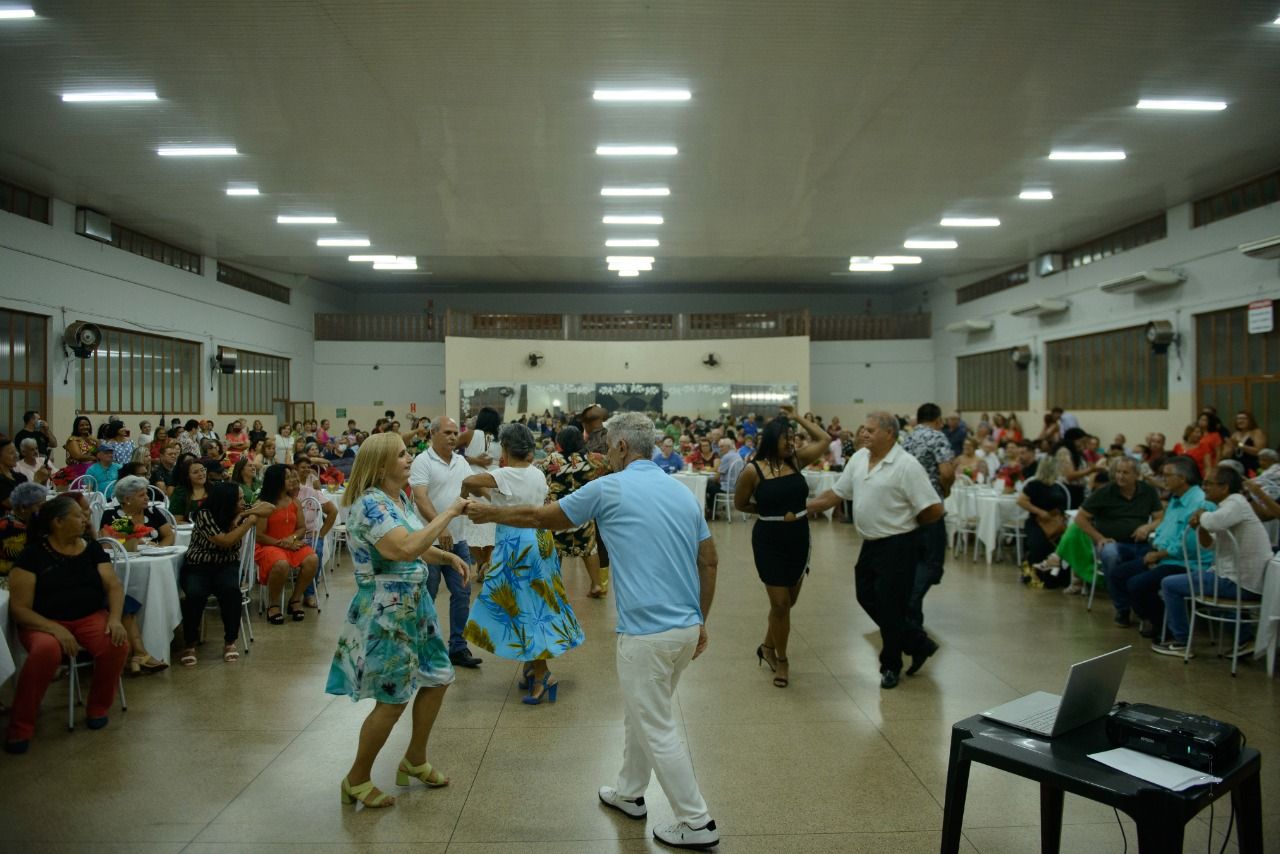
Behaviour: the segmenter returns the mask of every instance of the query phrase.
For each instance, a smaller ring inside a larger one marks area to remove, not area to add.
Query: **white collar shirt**
[[[411,467],[409,481],[411,487],[426,486],[429,499],[437,513],[444,512],[460,497],[464,480],[473,473],[471,467],[457,450],[452,451],[449,461],[444,460],[429,446],[425,451],[415,457]],[[449,521],[448,534],[456,541],[464,539],[464,517],[459,517]]]
[[[852,502],[854,524],[863,539],[875,540],[910,532],[918,528],[917,515],[928,507],[940,502],[923,466],[896,443],[878,464],[870,469],[870,450],[865,448],[857,451],[849,460],[832,490],[838,495]]]

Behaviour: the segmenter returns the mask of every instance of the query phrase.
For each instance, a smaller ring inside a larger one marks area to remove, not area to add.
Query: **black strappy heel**
[[[772,683],[777,687],[783,688],[788,686],[789,682],[789,677],[775,676]],[[776,660],[780,663],[788,663],[790,659],[783,658],[779,658]]]
[[[764,656],[764,649],[773,649],[762,644],[757,648],[756,653],[758,660],[758,667],[763,664],[768,665],[770,668],[771,672],[776,672],[776,667]]]

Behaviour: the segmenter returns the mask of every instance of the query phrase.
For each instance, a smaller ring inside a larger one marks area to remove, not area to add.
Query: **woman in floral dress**
[[[392,806],[394,799],[375,788],[371,780],[372,764],[406,706],[412,701],[412,733],[408,749],[398,768],[397,785],[406,786],[413,777],[430,787],[446,786],[450,780],[426,762],[427,741],[447,688],[455,676],[426,584],[427,564],[451,564],[466,579],[469,567],[460,558],[431,546],[451,521],[465,510],[464,500],[440,512],[430,524],[423,523],[412,501],[405,498],[411,458],[398,434],[386,433],[370,437],[361,447],[342,503],[350,508],[346,525],[358,588],[342,628],[326,686],[327,693],[350,696],[355,701],[371,697],[377,702],[362,726],[355,761],[341,784],[342,801],[374,808]]]
[[[465,640],[500,657],[523,662],[521,686],[530,692],[522,701],[531,706],[556,699],[558,686],[550,674],[547,662],[584,642],[584,634],[566,598],[553,538],[549,531],[497,525],[494,554],[481,591],[473,605],[464,633]],[[489,500],[498,505],[542,505],[549,491],[543,473],[531,465],[536,442],[527,427],[521,424],[507,424],[500,433],[503,468],[469,477],[463,481],[463,497],[481,490],[492,490]]]
[[[587,451],[582,433],[576,426],[566,426],[556,436],[556,451],[537,464],[545,473],[550,501],[558,500],[581,487],[591,480],[610,471],[604,455]],[[580,527],[552,533],[561,561],[569,557],[581,557],[591,582],[588,597],[601,599],[607,593],[602,578],[595,523],[593,519]]]

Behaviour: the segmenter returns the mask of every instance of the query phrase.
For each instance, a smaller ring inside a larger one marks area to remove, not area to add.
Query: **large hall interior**
[[[0,852],[448,852],[796,852],[1259,851],[1279,848],[1280,418],[1280,3],[752,0],[450,3],[426,0],[175,3],[0,0],[0,729]],[[982,715],[1028,694],[1065,694],[1091,710],[1062,732],[1039,734]],[[696,626],[705,631],[663,670],[659,715],[639,701],[632,645]],[[1186,771],[1192,727],[1212,779],[1180,790],[1141,777],[1133,756],[1155,755]],[[782,514],[763,490],[782,476],[804,485]],[[640,754],[656,771],[638,803],[624,780]],[[546,497],[577,537],[529,521]],[[378,753],[369,728],[408,707]],[[509,602],[493,584],[502,572],[533,591]],[[1139,703],[1167,713],[1140,744]],[[489,637],[485,620],[521,627],[514,644]],[[559,639],[531,653],[527,627]],[[434,771],[415,761],[423,726]],[[686,604],[695,617],[647,623]]]

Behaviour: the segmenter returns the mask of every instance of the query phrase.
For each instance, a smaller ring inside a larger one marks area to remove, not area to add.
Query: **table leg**
[[[1240,854],[1260,854],[1263,850],[1260,786],[1260,778],[1255,764],[1254,773],[1240,783],[1231,793],[1233,807],[1236,813],[1237,831],[1237,843]]]
[[[1042,854],[1058,854],[1060,847],[1061,831],[1064,803],[1064,792],[1060,789],[1043,782],[1040,787],[1041,839],[1041,848]]]
[[[1139,854],[1168,854],[1168,852],[1181,852],[1183,848],[1185,827],[1177,816],[1164,816],[1153,814],[1147,814],[1137,819],[1138,848]]]
[[[941,854],[958,854],[960,842],[970,766],[970,761],[963,757],[963,748],[964,738],[960,732],[953,731],[952,736],[946,788],[941,846],[940,850]]]

